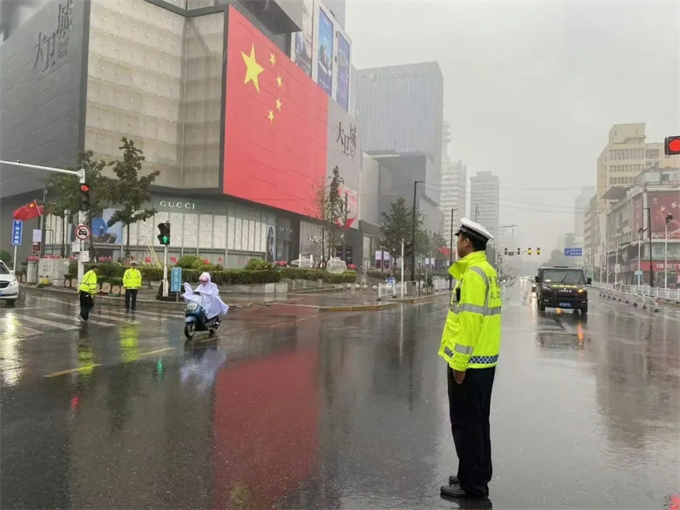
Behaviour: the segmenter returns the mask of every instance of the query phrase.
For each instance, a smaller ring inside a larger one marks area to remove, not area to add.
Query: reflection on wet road
[[[459,508],[458,503],[441,500],[438,489],[457,465],[447,415],[445,367],[436,355],[447,301],[367,313],[320,314],[313,308],[293,304],[237,310],[227,318],[215,339],[197,335],[195,342],[184,345],[182,318],[157,310],[143,310],[130,317],[115,308],[97,308],[93,323],[83,328],[74,319],[76,309],[53,298],[29,297],[15,308],[0,308],[0,340],[2,387],[1,507],[6,508],[62,507],[67,508]],[[528,288],[517,285],[506,290],[502,350],[493,400],[494,479],[490,487],[494,508],[662,508],[668,496],[680,490],[680,313],[666,309],[656,314],[593,298],[588,317],[563,312],[538,313]]]

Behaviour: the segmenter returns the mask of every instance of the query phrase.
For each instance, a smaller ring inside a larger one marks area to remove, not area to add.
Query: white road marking
[[[73,322],[79,323],[81,322],[79,318],[74,317],[62,314],[52,312],[48,312],[46,315],[54,317],[59,318]],[[87,322],[88,324],[92,324],[102,326],[108,327],[115,326],[115,324],[100,321],[89,318]]]
[[[72,325],[68,325],[53,321],[42,319],[36,317],[32,317],[19,314],[16,314],[16,317],[24,320],[29,323],[41,324],[47,326],[64,330],[77,330],[79,327]]]

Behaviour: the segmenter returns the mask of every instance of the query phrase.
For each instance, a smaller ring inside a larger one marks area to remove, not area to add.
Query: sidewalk
[[[315,308],[325,312],[341,311],[377,311],[398,306],[400,304],[415,304],[433,302],[437,297],[446,296],[447,293],[377,302],[377,293],[370,290],[337,290],[332,292],[325,289],[317,293],[312,293],[308,291],[269,295],[259,294],[238,294],[224,293],[220,296],[230,307],[235,309],[276,304],[285,304]],[[138,294],[138,303],[150,306],[174,309],[182,308],[186,305],[180,297],[179,302],[169,301],[161,301],[156,299],[157,289],[141,288]],[[32,294],[46,294],[59,295],[69,300],[77,298],[77,292],[67,288],[46,287],[40,288],[31,285],[21,284],[21,292]],[[99,305],[124,306],[124,297],[100,294],[96,297]]]

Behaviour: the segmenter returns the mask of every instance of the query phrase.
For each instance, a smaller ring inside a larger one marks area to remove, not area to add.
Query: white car
[[[2,260],[0,260],[0,301],[4,301],[9,305],[13,305],[19,296],[19,284],[15,276]]]

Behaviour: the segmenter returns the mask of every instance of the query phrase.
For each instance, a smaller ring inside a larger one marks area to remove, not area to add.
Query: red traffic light
[[[80,187],[80,191],[83,192],[89,192],[90,190],[89,186],[86,184],[81,184]]]
[[[680,136],[673,136],[665,138],[665,155],[680,155]]]

